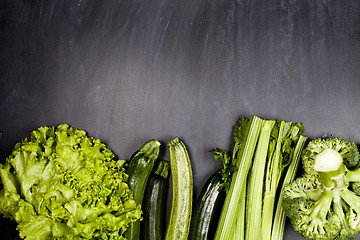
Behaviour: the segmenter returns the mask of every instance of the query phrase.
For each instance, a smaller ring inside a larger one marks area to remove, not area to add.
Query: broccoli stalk
[[[314,165],[314,169],[319,175],[320,180],[323,184],[325,188],[329,188],[331,189],[335,187],[338,188],[343,188],[345,183],[344,184],[345,167],[341,155],[336,151],[332,149],[326,149],[316,157]]]
[[[321,196],[328,195],[327,191],[332,193],[332,195],[326,196],[325,202],[332,198],[334,212],[340,219],[345,229],[349,232],[350,230],[347,221],[345,220],[345,216],[344,211],[342,205],[341,195],[341,191],[346,190],[348,186],[345,179],[345,170],[346,168],[343,162],[341,154],[333,149],[325,149],[324,151],[317,155],[314,165],[314,169],[319,175],[320,182],[323,184],[326,193]],[[313,216],[313,212],[311,216]]]
[[[290,219],[294,229],[307,239],[350,239],[355,238],[360,231],[360,198],[351,188],[351,182],[360,182],[359,157],[359,153],[357,147],[354,143],[343,140],[339,138],[333,139],[318,139],[311,141],[303,152],[303,164],[305,171],[304,175],[285,187],[282,193],[283,206],[287,215]]]

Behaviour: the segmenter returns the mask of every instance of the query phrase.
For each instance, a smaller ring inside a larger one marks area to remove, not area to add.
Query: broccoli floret
[[[359,151],[357,147],[354,143],[338,138],[332,139],[316,139],[309,142],[308,146],[304,149],[302,157],[305,174],[286,186],[282,193],[282,205],[286,214],[290,219],[294,229],[307,239],[322,240],[336,239],[340,240],[349,239],[354,239],[360,232],[360,168]]]
[[[316,157],[326,149],[331,149],[337,151],[341,155],[344,164],[347,168],[352,170],[360,167],[359,156],[359,152],[357,147],[355,143],[344,140],[340,138],[327,139],[323,139],[319,138],[311,141],[308,144],[302,155],[302,161],[303,167],[306,173],[311,174],[317,173],[313,169]]]
[[[360,195],[360,182],[351,182],[350,184],[351,190],[357,194],[358,195]]]

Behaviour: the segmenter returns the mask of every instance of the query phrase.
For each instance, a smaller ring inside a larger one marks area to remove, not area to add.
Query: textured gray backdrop
[[[3,162],[15,143],[28,136],[32,130],[44,125],[55,125],[67,123],[74,127],[86,130],[90,135],[101,139],[121,158],[127,158],[147,140],[155,137],[163,143],[162,159],[168,157],[166,143],[175,137],[180,137],[188,147],[193,167],[195,193],[196,197],[208,176],[220,167],[219,163],[213,161],[209,150],[217,146],[230,151],[232,142],[232,127],[242,115],[248,117],[253,114],[266,118],[273,118],[305,123],[305,135],[310,137],[337,136],[360,143],[359,119],[360,115],[359,99],[360,81],[360,1],[309,0],[184,0],[180,1],[160,0],[112,0],[106,1],[84,0],[0,0],[0,157]],[[0,237],[6,239],[16,239],[15,226],[1,218],[1,228],[8,233]],[[302,239],[287,223],[284,239]]]

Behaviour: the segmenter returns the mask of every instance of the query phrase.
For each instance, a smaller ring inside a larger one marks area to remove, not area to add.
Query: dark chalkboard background
[[[207,177],[221,165],[213,161],[209,150],[217,146],[229,150],[232,143],[232,127],[242,115],[248,117],[252,114],[267,118],[273,118],[305,123],[305,134],[311,138],[326,136],[337,136],[360,143],[359,119],[360,115],[360,1],[309,0],[184,0],[180,1],[160,0],[112,0],[106,1],[84,0],[0,0],[0,157],[3,162],[15,143],[28,136],[32,130],[44,125],[55,125],[67,123],[74,127],[86,130],[90,135],[101,139],[121,158],[127,158],[146,141],[152,138],[158,138],[164,145],[175,137],[180,137],[187,145],[193,165],[195,196],[199,191]],[[16,239],[15,225],[11,225],[8,220],[1,219],[1,239]],[[302,239],[287,223],[284,239]],[[165,146],[161,158],[168,158]]]

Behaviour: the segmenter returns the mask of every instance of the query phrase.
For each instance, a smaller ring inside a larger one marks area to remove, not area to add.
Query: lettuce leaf
[[[124,239],[123,234],[130,223],[141,219],[141,206],[136,204],[133,198],[133,194],[127,185],[128,176],[125,171],[124,165],[126,161],[122,160],[115,160],[114,154],[100,140],[87,136],[85,131],[74,129],[65,123],[56,127],[42,127],[32,132],[30,138],[26,139],[15,145],[13,151],[4,164],[0,164],[0,172],[2,187],[0,194],[0,213],[6,217],[17,222],[20,237],[28,240],[67,239]]]

